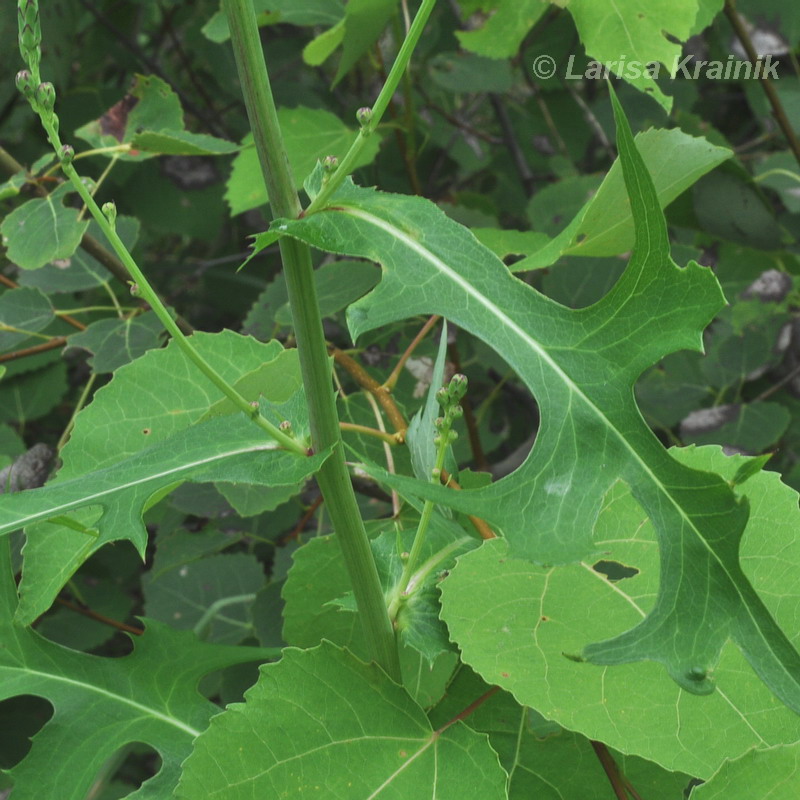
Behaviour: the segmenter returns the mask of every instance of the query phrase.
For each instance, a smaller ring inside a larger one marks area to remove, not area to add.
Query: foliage
[[[19,33],[20,55],[3,61],[18,86],[0,88],[2,261],[0,273],[0,784],[13,798],[245,798],[257,796],[567,798],[793,796],[800,728],[798,496],[798,225],[797,62],[800,14],[788,0],[668,3],[519,1],[252,0],[278,111],[264,99],[249,123],[240,92],[251,99],[241,32],[247,2],[41,4],[20,0],[17,20],[0,16],[7,40]],[[770,30],[777,69],[767,92],[746,74],[714,75],[709,64],[729,65]],[[377,644],[376,618],[390,637],[391,659]],[[323,408],[333,382],[339,425]]]

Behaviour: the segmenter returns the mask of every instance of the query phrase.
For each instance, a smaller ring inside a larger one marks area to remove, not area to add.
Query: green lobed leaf
[[[752,748],[794,743],[800,736],[800,717],[780,702],[747,666],[741,650],[728,640],[713,673],[719,691],[700,697],[677,687],[654,662],[601,668],[581,661],[581,652],[588,641],[613,634],[645,618],[658,601],[660,580],[656,533],[628,487],[618,484],[608,493],[595,529],[595,553],[578,563],[561,567],[537,566],[510,556],[504,542],[494,540],[461,558],[441,585],[443,617],[466,662],[490,684],[497,684],[551,720],[626,753],[635,753],[667,768],[707,779],[727,760]],[[798,494],[782,483],[777,473],[759,472],[735,487],[736,493],[749,499],[753,509],[742,541],[741,566],[779,623],[797,642],[800,625],[800,549],[797,542]],[[732,484],[758,459],[724,456],[718,447],[673,449],[674,455],[689,465],[717,471]],[[709,731],[724,731],[724,736],[710,736]],[[701,614],[699,598],[693,612]]]
[[[173,340],[166,348],[153,350],[117,371],[110,382],[96,393],[91,403],[77,415],[70,438],[61,453],[63,465],[51,485],[111,466],[184,430],[201,419],[224,395],[189,363]],[[21,585],[20,619],[30,623],[48,609],[57,593],[72,574],[96,548],[94,540],[71,528],[51,522],[31,527],[24,551],[25,560]],[[248,373],[275,359],[283,351],[279,342],[264,343],[227,331],[218,334],[196,333],[191,337],[194,346],[228,383],[234,383]],[[94,524],[98,512],[89,509],[76,512],[71,518],[88,527]],[[246,399],[257,400],[259,394],[269,395],[270,387],[265,385]],[[5,380],[0,387],[0,397],[6,386]]]
[[[345,184],[325,211],[297,220],[276,220],[274,228],[327,250],[381,261],[385,275],[376,289],[349,308],[349,323],[354,336],[412,315],[438,313],[487,342],[504,358],[533,392],[541,410],[541,426],[531,452],[519,470],[486,488],[459,492],[370,469],[388,485],[486,519],[506,536],[513,555],[548,565],[582,559],[592,549],[591,532],[605,492],[618,477],[627,482],[656,526],[661,554],[661,581],[657,602],[646,618],[615,638],[586,648],[587,658],[604,665],[651,659],[662,663],[680,686],[698,693],[714,689],[710,674],[729,636],[738,643],[759,675],[783,701],[800,711],[800,658],[742,571],[738,557],[739,541],[749,511],[719,476],[685,467],[670,456],[645,424],[634,401],[632,387],[641,372],[671,351],[701,347],[700,333],[724,302],[714,274],[693,262],[681,270],[670,259],[667,233],[654,185],[644,165],[618,101],[612,96],[618,128],[618,146],[636,227],[636,243],[626,271],[603,299],[586,309],[567,310],[511,276],[505,266],[468,233],[424,199],[393,196]]]
[[[283,450],[246,416],[240,414],[214,418],[193,426],[114,465],[40,488],[14,494],[5,499],[0,514],[0,536],[34,523],[60,517],[76,509],[98,505],[103,507],[103,515],[82,532],[90,541],[92,551],[110,541],[129,539],[144,557],[147,535],[141,516],[151,497],[186,480],[203,482],[220,480],[277,486],[292,485],[313,474],[328,455],[328,451],[312,456],[302,456]]]
[[[175,796],[187,800],[210,796],[226,800],[243,800],[254,797],[333,798],[394,798],[431,797],[463,800],[465,793],[488,800],[505,798],[505,774],[485,735],[477,733],[458,722],[435,732],[423,711],[402,688],[393,683],[377,666],[365,664],[328,641],[309,651],[288,648],[279,663],[262,667],[258,683],[245,694],[246,703],[230,705],[197,740],[193,753],[184,765],[182,777]]]
[[[558,260],[562,254],[588,256],[618,255],[632,249],[635,238],[635,225],[623,174],[624,170],[618,158],[613,164],[596,193],[586,203],[570,224],[554,238],[524,259],[514,264],[514,272],[546,267]],[[690,136],[679,129],[653,129],[637,134],[635,140],[637,148],[654,183],[659,204],[663,208],[710,170],[733,155],[729,149],[716,146],[703,138]]]
[[[202,732],[219,708],[197,693],[197,683],[203,675],[231,665],[265,659],[270,652],[262,649],[203,644],[191,633],[174,631],[155,621],[146,621],[145,634],[135,639],[133,654],[120,658],[102,658],[73,651],[42,638],[35,631],[12,622],[17,601],[6,539],[0,542],[0,692],[0,701],[22,695],[37,695],[53,705],[54,716],[33,739],[31,750],[23,760],[6,773],[14,781],[14,800],[39,800],[46,797],[62,800],[84,800],[106,761],[129,742],[144,742],[155,748],[162,760],[159,772],[128,797],[132,800],[161,800],[170,796],[178,780],[180,765],[190,753],[193,740]]]
[[[63,201],[67,194],[75,190],[66,182],[45,197],[29,200],[7,215],[0,226],[0,232],[10,260],[23,270],[35,270],[50,262],[70,258],[75,252],[89,224],[86,220],[80,222],[78,209],[65,207]]]

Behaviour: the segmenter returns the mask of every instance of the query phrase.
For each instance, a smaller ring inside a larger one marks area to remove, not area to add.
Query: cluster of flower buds
[[[39,76],[39,66],[41,58],[41,28],[39,18],[38,0],[18,0],[18,17],[19,47],[21,55],[34,79],[38,84]]]
[[[451,379],[448,385],[438,390],[436,398],[443,411],[443,416],[437,418],[434,423],[437,433],[433,441],[438,446],[451,444],[457,439],[458,435],[452,428],[455,421],[463,416],[463,411],[460,402],[467,390],[467,377],[461,374],[456,374]]]

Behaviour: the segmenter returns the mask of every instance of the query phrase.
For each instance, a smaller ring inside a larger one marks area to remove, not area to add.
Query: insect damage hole
[[[600,560],[593,565],[593,569],[597,572],[603,575],[611,582],[617,582],[624,579],[633,577],[641,572],[637,568],[624,565],[619,562],[611,560]]]

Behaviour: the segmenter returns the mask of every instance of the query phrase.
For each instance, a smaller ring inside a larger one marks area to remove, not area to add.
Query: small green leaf
[[[46,197],[29,200],[6,216],[0,227],[8,258],[24,270],[35,270],[50,262],[67,259],[73,255],[89,225],[88,221],[80,221],[78,209],[65,207],[63,203],[65,196],[75,190],[67,183],[61,185]]]
[[[178,96],[172,90],[161,78],[153,75],[148,76],[137,74],[130,89],[123,99],[107,110],[101,117],[86,124],[76,130],[75,135],[85,140],[94,148],[112,147],[121,143],[130,143],[139,131],[183,131],[183,114]],[[123,160],[140,160],[153,157],[154,154],[135,151],[115,152],[115,156]]]
[[[511,58],[516,54],[525,36],[549,6],[545,0],[496,0],[486,21],[481,27],[467,31],[456,31],[456,36],[463,48],[479,55],[497,59]]]
[[[346,126],[335,115],[328,111],[299,106],[293,109],[281,108],[277,113],[290,165],[297,189],[301,189],[305,178],[313,170],[316,163],[328,155],[343,157],[356,137],[357,131]],[[267,203],[268,198],[255,149],[252,145],[252,135],[248,134],[242,142],[243,148],[234,160],[225,196],[234,216]],[[380,144],[380,135],[374,134],[368,141],[354,168],[373,162]]]
[[[149,311],[144,314],[127,317],[123,319],[110,318],[98,320],[90,324],[87,329],[69,338],[69,347],[79,347],[95,354],[87,360],[96,374],[113,372],[121,366],[139,357],[148,350],[158,347],[163,334],[163,326],[153,312]]]
[[[208,156],[225,155],[237,152],[240,148],[237,144],[205,134],[198,134],[183,130],[171,130],[159,129],[158,131],[146,130],[135,133],[130,143],[133,149],[158,155]]]
[[[18,288],[3,292],[0,296],[0,351],[16,350],[22,342],[29,341],[29,345],[34,343],[28,333],[4,330],[4,327],[14,328],[33,333],[44,330],[54,318],[54,310],[50,301],[39,289],[25,288]]]

